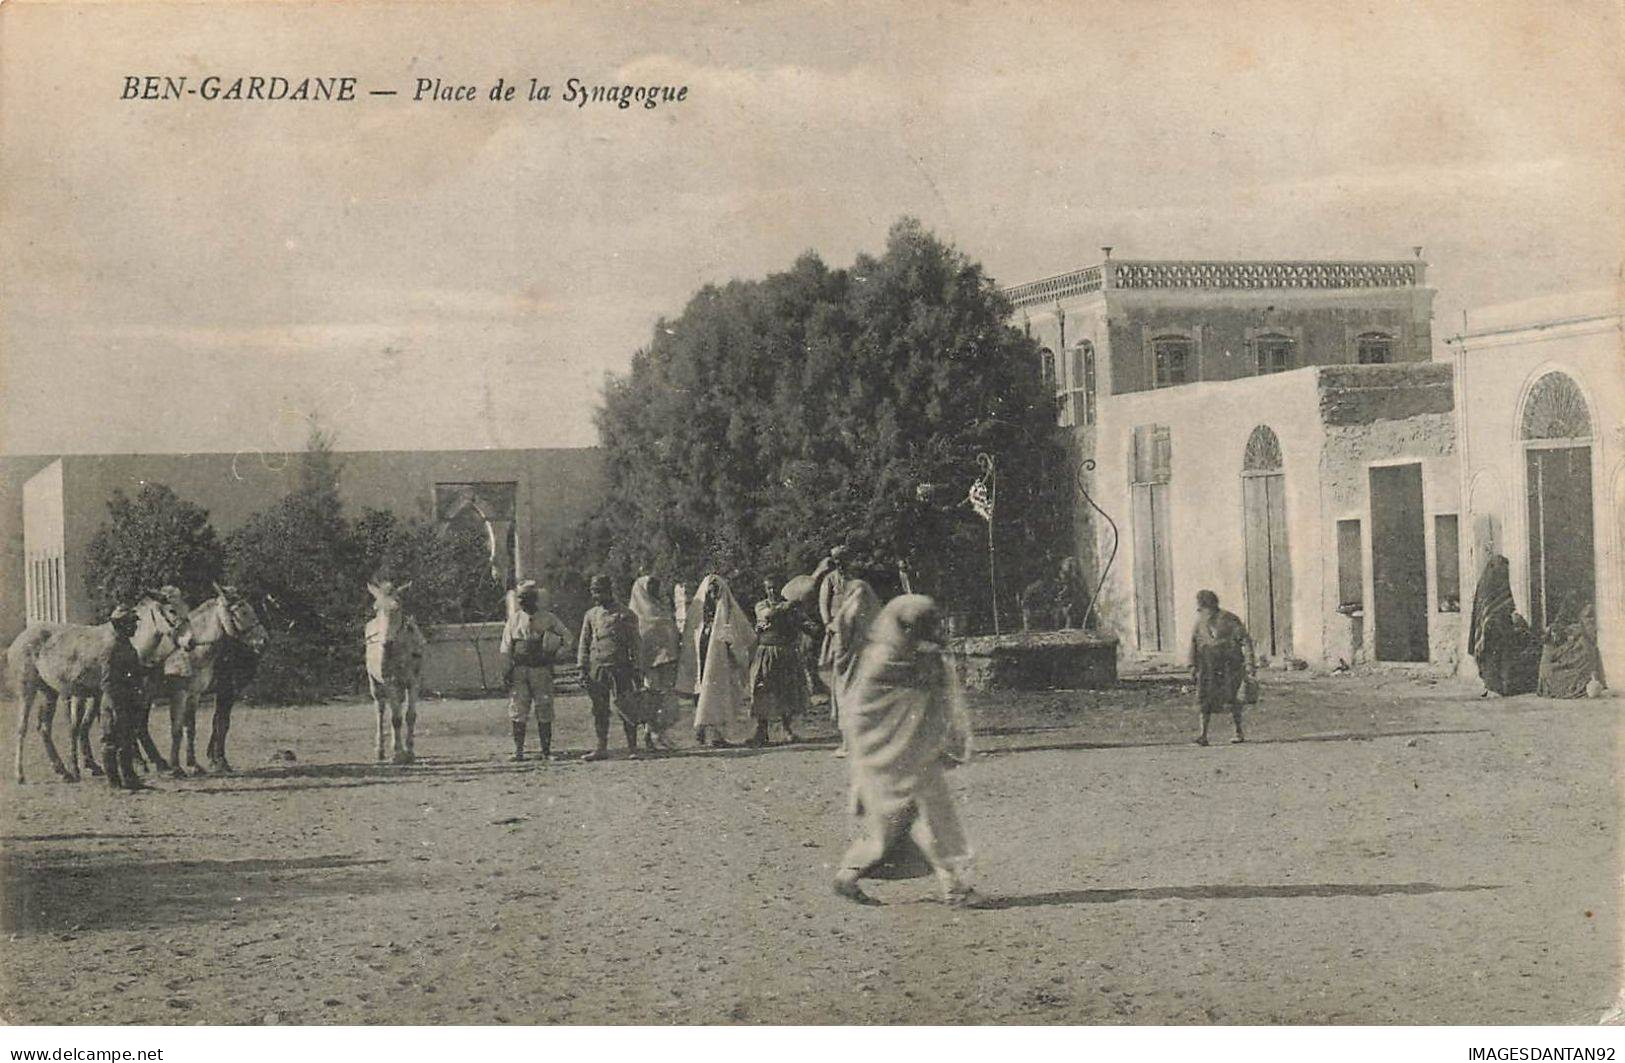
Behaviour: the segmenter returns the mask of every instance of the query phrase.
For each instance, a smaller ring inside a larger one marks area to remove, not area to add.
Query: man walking
[[[590,588],[595,604],[585,615],[578,643],[578,662],[591,703],[597,739],[596,749],[583,757],[587,762],[608,758],[608,738],[612,708],[621,718],[631,760],[637,758],[637,731],[641,718],[637,685],[637,663],[640,658],[640,638],[637,616],[616,601],[611,580],[606,574],[592,576]]]
[[[528,719],[533,710],[536,716],[542,759],[551,757],[552,724],[554,719],[553,665],[570,638],[568,630],[554,613],[541,608],[540,590],[535,582],[526,580],[516,588],[517,607],[506,622],[499,650],[504,662],[504,680],[509,689],[509,708],[514,746],[513,761],[523,761]]]
[[[132,791],[146,789],[145,784],[135,775],[134,762],[136,736],[135,725],[144,696],[143,671],[139,656],[131,641],[138,625],[138,617],[135,611],[122,604],[115,608],[110,617],[114,638],[109,642],[102,661],[100,692],[103,715],[101,746],[108,780],[114,789]]]

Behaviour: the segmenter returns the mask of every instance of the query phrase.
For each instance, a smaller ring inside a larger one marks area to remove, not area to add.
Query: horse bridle
[[[251,604],[246,598],[240,598],[233,602],[225,593],[218,593],[212,598],[219,617],[222,636],[244,642],[249,641],[244,632],[244,626],[237,615],[236,610],[239,605],[247,607],[253,619],[253,627],[264,633],[264,626]],[[194,639],[193,646],[198,647],[212,645],[214,641],[203,641]]]
[[[147,592],[137,605],[138,611],[144,607],[149,611],[146,617],[159,632],[159,638],[153,659],[160,660],[166,659],[171,653],[181,649],[180,641],[176,634],[183,625],[183,620],[178,610],[173,612],[173,606],[162,596]],[[167,652],[163,649],[166,639],[171,647]]]

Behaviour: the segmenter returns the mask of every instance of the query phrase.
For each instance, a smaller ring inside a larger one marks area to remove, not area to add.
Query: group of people
[[[906,569],[892,575],[859,564],[849,547],[836,547],[812,574],[784,583],[768,577],[750,614],[745,613],[722,574],[707,574],[683,606],[681,626],[657,577],[643,574],[633,583],[628,604],[619,603],[609,576],[592,577],[592,603],[575,638],[575,655],[591,705],[597,742],[585,761],[606,759],[613,720],[620,718],[629,756],[669,747],[680,695],[693,699],[695,740],[714,747],[728,745],[727,729],[747,718],[756,726],[750,745],[766,745],[774,722],[795,742],[797,721],[810,710],[813,686],[825,687],[851,777],[849,804],[859,826],[832,885],[838,895],[859,904],[876,903],[859,885],[864,877],[913,862],[937,877],[946,904],[972,908],[985,902],[967,882],[971,852],[943,773],[970,757],[971,723],[946,650],[941,610],[931,598],[911,593]],[[525,759],[528,720],[535,715],[543,757],[551,756],[554,666],[568,654],[571,634],[545,604],[541,587],[521,582],[501,641],[516,759]],[[897,593],[884,603],[875,585]]]
[[[613,722],[620,719],[629,755],[675,748],[670,731],[679,716],[679,697],[693,700],[695,741],[717,749],[734,745],[728,736],[738,721],[751,720],[756,733],[744,744],[766,746],[776,723],[790,742],[798,741],[797,722],[809,713],[815,699],[827,693],[832,720],[839,723],[839,694],[829,677],[843,642],[834,620],[849,585],[902,593],[910,590],[906,567],[887,572],[859,562],[850,547],[838,546],[809,574],[784,583],[770,576],[761,581],[761,596],[747,613],[725,577],[714,572],[701,580],[694,593],[669,606],[670,593],[655,575],[642,575],[633,583],[628,603],[620,604],[608,575],[595,575],[589,584],[592,603],[576,636],[546,607],[543,590],[532,580],[519,583],[500,645],[516,761],[525,759],[530,718],[535,717],[542,756],[551,757],[554,667],[568,659],[571,647],[592,707],[597,744],[584,758],[593,762],[607,757]]]
[[[1469,629],[1469,652],[1476,662],[1486,698],[1534,693],[1543,697],[1567,699],[1599,695],[1607,686],[1598,646],[1595,607],[1576,595],[1561,603],[1544,631],[1536,631],[1517,609],[1511,585],[1509,560],[1498,553],[1488,558],[1476,589]]]

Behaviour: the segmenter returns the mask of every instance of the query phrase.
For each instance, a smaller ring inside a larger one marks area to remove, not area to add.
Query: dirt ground
[[[976,703],[980,754],[954,781],[992,910],[957,913],[933,902],[928,879],[873,884],[883,907],[857,908],[832,896],[827,882],[846,841],[845,769],[827,742],[759,751],[692,751],[638,762],[511,764],[500,701],[429,701],[419,721],[419,764],[401,769],[370,763],[372,707],[354,702],[293,709],[240,708],[231,735],[238,776],[161,782],[155,794],[115,796],[100,782],[3,785],[3,1017],[13,1023],[1592,1023],[1614,1005],[1619,980],[1618,821],[1614,782],[1620,701],[1486,700],[1414,677],[1269,675],[1247,746],[1188,744],[1194,720],[1176,678],[1140,677],[1111,692],[982,697]],[[591,735],[584,701],[560,701],[560,745],[579,753]],[[35,737],[27,749],[33,780],[49,776]]]

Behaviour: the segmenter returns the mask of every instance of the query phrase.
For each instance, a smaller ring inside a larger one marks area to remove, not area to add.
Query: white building
[[[1059,423],[1083,472],[1078,480],[1115,525],[1078,500],[1076,553],[1103,583],[1098,616],[1128,651],[1151,658],[1183,660],[1193,631],[1197,591],[1210,588],[1246,622],[1262,654],[1276,661],[1300,658],[1324,667],[1371,660],[1453,668],[1460,640],[1462,596],[1457,546],[1460,483],[1451,367],[1431,360],[1431,291],[1421,257],[1393,261],[1153,262],[1116,260],[1006,289],[1018,324],[1040,342],[1041,371],[1056,389]]]
[[[1468,599],[1488,556],[1499,553],[1509,558],[1516,607],[1538,628],[1566,603],[1595,606],[1604,665],[1613,665],[1612,682],[1618,685],[1625,656],[1625,435],[1625,342],[1619,293],[1602,290],[1514,303],[1469,312],[1462,334],[1448,340],[1456,372],[1466,541],[1463,550],[1463,581]],[[1477,676],[1463,643],[1463,675]]]

